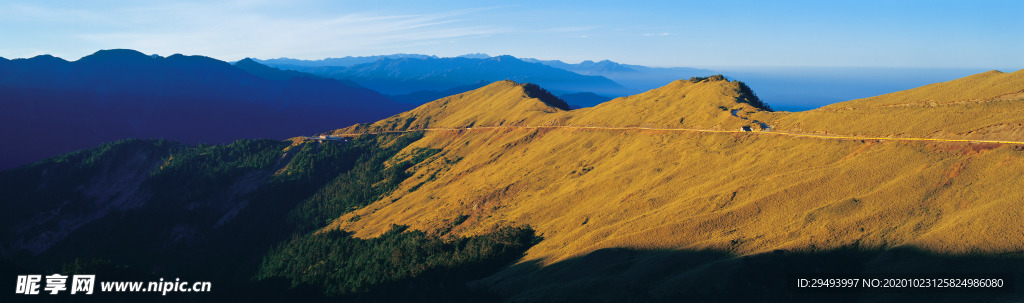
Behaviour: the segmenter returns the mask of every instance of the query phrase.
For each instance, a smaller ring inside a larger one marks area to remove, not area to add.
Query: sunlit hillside
[[[379,132],[401,130],[433,128],[464,128],[476,126],[523,125],[536,122],[549,114],[569,110],[568,105],[538,86],[530,84],[525,85],[509,81],[499,81],[476,90],[440,99],[429,103],[407,112],[399,114],[370,125],[358,125],[334,132],[337,133]]]
[[[854,100],[828,106],[826,107],[831,109],[850,108],[860,108],[922,104],[936,105],[963,102],[973,102],[1012,98],[1020,99],[1024,90],[1024,71],[1008,73],[993,70],[988,72],[978,74],[946,82],[933,84],[917,88],[869,98]]]
[[[522,262],[553,263],[608,248],[659,250],[718,251],[741,256],[777,251],[812,252],[849,248],[872,249],[916,248],[938,253],[1004,253],[1024,250],[1024,229],[1018,222],[1024,196],[1024,145],[959,142],[923,142],[797,137],[777,132],[942,138],[978,138],[1022,141],[1024,100],[1020,99],[1024,70],[1009,74],[992,72],[894,94],[842,103],[815,111],[794,113],[763,111],[739,83],[720,79],[682,80],[644,94],[612,100],[594,108],[564,111],[525,92],[525,86],[504,82],[440,100],[381,122],[335,131],[341,133],[428,128],[464,128],[476,125],[473,129],[425,131],[425,137],[406,148],[407,153],[421,147],[441,150],[410,171],[414,174],[389,196],[337,219],[328,229],[353,230],[359,238],[377,236],[396,223],[427,231],[448,228],[452,218],[470,216],[452,229],[455,234],[481,234],[496,225],[529,224],[545,239],[529,250]],[[515,279],[490,280],[496,289],[510,291]],[[480,126],[538,126],[561,125],[591,127],[481,128]],[[768,124],[772,129],[761,129],[755,120]],[[947,93],[962,87],[970,88],[956,94]],[[747,125],[752,132],[735,131]],[[735,132],[704,132],[697,129]]]
[[[743,117],[767,109],[742,82],[728,81],[719,77],[675,81],[667,86],[636,95],[614,99],[592,108],[585,108],[569,111],[567,105],[537,86],[530,84],[520,84],[510,81],[500,81],[473,91],[440,99],[412,110],[369,125],[359,125],[335,131],[336,134],[409,130],[429,128],[452,128],[514,126],[580,126],[736,129],[746,125],[759,130],[760,125]]]
[[[1024,100],[1024,70],[1011,73],[992,71],[955,80],[875,97],[844,102],[805,112],[766,115],[760,119],[771,120],[775,129],[802,132],[903,137],[953,138],[1024,141],[1024,125],[1021,120],[1024,109],[1021,105]]]

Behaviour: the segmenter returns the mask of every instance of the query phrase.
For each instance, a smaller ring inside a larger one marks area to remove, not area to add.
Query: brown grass
[[[412,169],[415,175],[391,195],[367,207],[337,219],[329,228],[343,228],[365,238],[385,232],[391,224],[407,224],[418,230],[446,229],[451,217],[471,216],[452,232],[473,235],[499,224],[530,224],[546,239],[529,251],[526,260],[556,261],[610,247],[649,249],[715,249],[744,255],[783,249],[795,251],[819,250],[856,245],[865,249],[913,246],[939,252],[1012,252],[1024,249],[1024,229],[1017,218],[1024,210],[1024,151],[1011,145],[844,141],[795,137],[629,130],[503,129],[427,132],[424,138],[407,148],[439,148],[444,156]],[[541,125],[555,123],[574,125],[734,128],[750,123],[719,108],[738,109],[747,117],[767,122],[782,129],[880,136],[955,136],[1021,140],[1017,135],[1024,122],[1024,104],[1019,99],[955,104],[946,101],[1005,95],[1023,83],[1020,72],[1005,74],[990,72],[901,94],[865,99],[804,113],[766,113],[737,102],[738,92],[734,83],[723,81],[693,83],[682,81],[636,96],[617,99],[590,109],[561,111],[526,96],[515,83],[500,82],[462,95],[446,98],[380,122],[337,131],[496,125]],[[886,106],[915,101],[936,102],[936,106]],[[994,127],[1002,130],[978,135],[979,130]],[[433,181],[424,182],[426,174],[435,176]],[[453,164],[443,159],[462,159]]]

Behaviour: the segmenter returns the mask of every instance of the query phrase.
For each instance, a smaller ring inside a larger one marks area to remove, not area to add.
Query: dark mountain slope
[[[401,111],[407,108],[373,91],[334,80],[284,71],[269,71],[246,61],[241,68],[207,57],[175,55],[167,57],[149,56],[130,50],[105,50],[72,62],[50,56],[0,61],[0,116],[0,128],[7,130],[0,135],[0,140],[12,144],[0,154],[0,168],[7,168],[62,153],[124,138],[165,138],[190,143],[222,143],[241,138],[282,138],[318,132],[353,123],[373,121]]]
[[[362,240],[343,232],[323,234],[312,232],[328,224],[333,219],[390,193],[409,176],[405,171],[427,158],[446,158],[429,149],[404,150],[423,135],[411,133],[322,142],[297,138],[289,141],[239,140],[227,145],[202,145],[193,147],[162,140],[122,140],[0,172],[0,274],[58,272],[69,274],[97,274],[97,281],[125,280],[152,281],[162,276],[213,282],[215,293],[168,295],[190,300],[218,302],[239,296],[265,302],[260,294],[287,295],[321,300],[326,295],[353,298],[392,298],[401,302],[426,294],[439,298],[481,301],[465,290],[465,282],[491,273],[520,257],[533,242],[533,231],[527,227],[502,227],[489,234],[472,237],[441,237],[444,231],[413,231],[397,226],[387,236]],[[97,291],[96,298],[103,301],[114,297]],[[299,284],[308,285],[297,292],[288,289]],[[322,266],[324,270],[306,271],[310,266]]]

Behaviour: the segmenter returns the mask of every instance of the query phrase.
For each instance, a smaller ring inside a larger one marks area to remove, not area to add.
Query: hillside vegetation
[[[227,145],[188,146],[163,140],[123,140],[57,157],[0,173],[0,273],[29,272],[62,272],[66,274],[100,274],[102,278],[145,281],[169,276],[213,281],[224,296],[255,296],[252,290],[270,287],[290,295],[290,287],[306,287],[293,293],[303,298],[320,299],[337,296],[359,297],[424,284],[438,293],[465,289],[464,281],[481,278],[520,257],[524,250],[535,243],[533,230],[528,227],[503,225],[475,237],[446,236],[445,230],[416,231],[398,227],[388,234],[374,239],[356,239],[343,232],[322,234],[314,233],[339,216],[369,204],[392,191],[409,176],[406,170],[437,154],[438,150],[418,149],[398,153],[422,136],[418,133],[362,137],[346,142],[320,142],[298,138],[287,141],[263,140],[239,140]],[[305,275],[304,267],[326,260],[338,265],[319,269],[316,275]],[[412,298],[425,291],[391,293],[394,299]],[[218,301],[198,294],[196,299]]]
[[[685,128],[736,130],[743,126],[761,130],[752,120],[763,121],[776,131],[891,136],[993,138],[1022,141],[1018,129],[1024,122],[1024,100],[1016,99],[1024,70],[1010,74],[988,73],[873,99],[857,100],[803,113],[770,112],[739,83],[717,78],[681,81],[635,96],[615,99],[593,108],[564,111],[526,94],[523,85],[504,82],[433,102],[378,123],[337,130],[342,133],[430,128],[476,128],[429,131],[409,148],[432,148],[462,160],[453,165],[439,161],[424,163],[392,194],[367,207],[342,216],[327,228],[354,231],[357,237],[370,237],[386,232],[391,224],[404,224],[420,230],[438,229],[446,217],[469,216],[452,231],[462,235],[477,235],[493,224],[528,224],[546,239],[530,249],[522,262],[545,266],[582,257],[603,249],[712,251],[734,256],[751,256],[778,251],[813,253],[847,249],[878,251],[909,248],[944,254],[1000,254],[1024,251],[1024,231],[1016,221],[1024,195],[1024,147],[1008,144],[923,143],[877,140],[843,140],[793,137],[754,132],[715,133],[616,128],[621,127]],[[924,106],[891,107],[893,100],[938,95],[958,87],[976,88],[939,101],[919,100]],[[491,287],[511,293],[523,278],[510,273],[488,283]],[[568,125],[594,128],[477,128],[498,126]],[[509,108],[508,115],[487,114]]]
[[[762,111],[771,111],[742,82],[726,80],[723,76],[676,81],[664,87],[636,95],[614,99],[594,107],[572,110],[561,100],[533,84],[522,84],[507,80],[496,82],[476,90],[440,99],[372,124],[362,124],[334,131],[335,134],[365,133],[412,130],[431,128],[455,128],[509,126],[587,126],[620,127],[696,128],[739,129],[742,125],[761,129],[755,122],[738,117],[734,112],[746,115]]]

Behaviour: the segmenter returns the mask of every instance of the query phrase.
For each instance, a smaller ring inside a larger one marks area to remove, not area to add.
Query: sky
[[[339,1],[335,0],[249,1],[132,1],[0,0],[0,58],[25,58],[46,53],[72,61],[102,49],[127,48],[164,56],[175,54],[202,55],[228,61],[249,57],[264,59],[284,57],[304,59],[408,53],[448,56],[476,53],[576,62],[607,59],[618,62],[654,66],[706,67],[741,66],[973,68],[1012,71],[1024,68],[1024,23],[1017,20],[1024,9],[1024,1],[902,1],[898,0],[822,1],[532,1]]]

